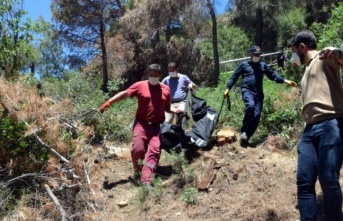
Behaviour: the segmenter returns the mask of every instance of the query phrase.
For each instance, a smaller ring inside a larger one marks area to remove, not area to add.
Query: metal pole
[[[246,57],[244,58],[234,59],[226,61],[224,61],[218,62],[221,64],[228,63],[232,62],[245,60],[250,59],[250,57]],[[278,54],[280,52],[274,52],[270,53],[262,54],[261,57],[272,55]]]

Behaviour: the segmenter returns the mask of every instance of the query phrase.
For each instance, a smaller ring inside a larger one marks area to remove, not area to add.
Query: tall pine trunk
[[[104,24],[102,20],[101,19],[100,32],[101,41],[102,59],[102,65],[103,79],[102,88],[101,88],[103,92],[108,92],[108,87],[107,89],[108,83],[108,62],[106,46],[105,37],[104,28]]]
[[[211,1],[212,0],[207,0],[207,5],[209,9],[209,12],[211,16],[212,22],[212,40],[213,48],[214,64],[213,77],[212,75],[211,81],[215,86],[218,85],[219,81],[219,74],[220,70],[219,63],[218,44],[217,37],[217,26],[216,17],[213,5]]]
[[[261,8],[258,8],[256,11],[255,25],[256,29],[255,42],[255,44],[261,47],[262,47],[263,39],[263,12]]]

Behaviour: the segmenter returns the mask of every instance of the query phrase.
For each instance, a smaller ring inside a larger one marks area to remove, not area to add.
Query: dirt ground
[[[226,144],[220,147],[215,146],[209,150],[195,151],[188,151],[187,158],[191,160],[188,164],[179,163],[177,155],[171,155],[163,151],[160,164],[156,176],[159,181],[155,186],[155,191],[149,191],[134,184],[130,178],[133,172],[129,153],[129,144],[121,147],[109,146],[108,147],[113,156],[95,160],[91,171],[91,187],[95,193],[89,197],[94,206],[93,211],[86,215],[87,219],[93,220],[130,221],[170,221],[189,220],[198,221],[255,220],[297,220],[299,215],[297,209],[295,176],[296,172],[296,151],[277,150],[269,141],[257,147],[241,148],[237,142],[232,144]],[[207,190],[197,191],[190,193],[186,190],[194,189],[207,171],[210,163],[217,165],[213,168],[214,178]],[[193,182],[187,181],[186,176],[193,176]],[[181,164],[182,169],[177,166],[177,164]],[[98,153],[104,152],[100,148]]]

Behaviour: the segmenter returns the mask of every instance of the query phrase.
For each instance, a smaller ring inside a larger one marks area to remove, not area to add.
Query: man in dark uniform
[[[287,80],[280,76],[265,63],[260,61],[260,57],[262,53],[260,47],[256,46],[252,46],[249,50],[250,59],[244,61],[240,63],[236,70],[231,77],[228,82],[224,94],[224,99],[228,96],[231,89],[234,85],[240,76],[242,76],[242,83],[241,88],[242,98],[245,104],[245,111],[243,120],[243,124],[241,128],[241,134],[240,141],[242,147],[247,147],[248,141],[257,129],[259,122],[263,105],[264,96],[263,91],[263,77],[265,73],[269,79],[274,81],[277,83],[285,83],[291,86],[298,86],[295,82]]]

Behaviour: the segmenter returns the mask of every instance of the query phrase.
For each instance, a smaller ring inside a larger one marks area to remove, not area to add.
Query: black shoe
[[[248,141],[244,139],[240,139],[240,146],[244,148],[247,148],[248,146]]]

